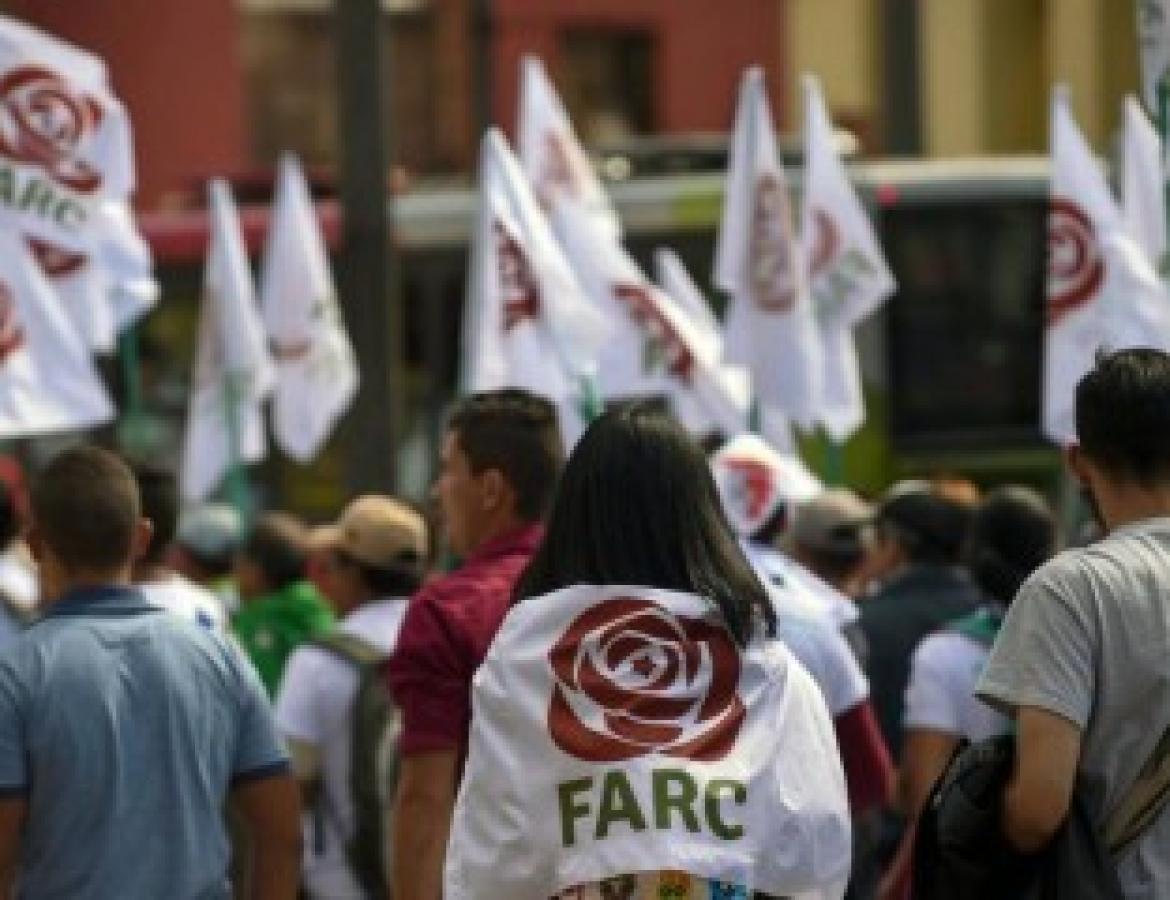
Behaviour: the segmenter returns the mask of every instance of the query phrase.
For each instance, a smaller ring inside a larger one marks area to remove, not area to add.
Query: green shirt
[[[294,649],[311,638],[330,629],[334,622],[333,613],[314,587],[308,581],[296,581],[269,595],[243,603],[233,619],[233,630],[253,663],[270,697],[275,697],[287,660]]]

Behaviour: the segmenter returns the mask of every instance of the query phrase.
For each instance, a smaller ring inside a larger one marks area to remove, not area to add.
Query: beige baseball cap
[[[328,545],[362,563],[375,568],[390,568],[407,561],[421,563],[427,556],[428,534],[426,523],[420,514],[407,505],[390,497],[378,495],[366,495],[356,499],[349,504],[335,523],[315,532],[316,546]]]

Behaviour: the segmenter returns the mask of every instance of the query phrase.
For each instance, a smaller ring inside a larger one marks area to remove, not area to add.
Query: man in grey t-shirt
[[[1081,483],[1109,535],[1093,546],[1064,552],[1037,571],[1022,587],[1004,622],[976,692],[984,699],[1014,713],[1017,724],[1017,764],[1004,798],[1003,825],[1007,838],[1022,851],[1034,851],[1047,843],[1067,815],[1077,774],[1088,776],[1102,791],[1096,820],[1101,824],[1126,794],[1170,724],[1170,355],[1144,348],[1103,355],[1076,388],[1076,420],[1079,444],[1066,450],[1068,465]],[[1117,857],[1118,874],[1127,900],[1170,898],[1170,812],[1163,810],[1151,826]]]
[[[299,800],[262,686],[246,660],[220,636],[150,605],[129,583],[131,560],[150,540],[150,523],[141,517],[138,493],[132,474],[115,456],[85,446],[60,454],[33,487],[30,545],[38,562],[46,614],[0,655],[0,896],[106,900],[217,900],[231,897],[223,806],[230,797],[252,834],[253,897],[273,900],[295,896],[299,864]]]

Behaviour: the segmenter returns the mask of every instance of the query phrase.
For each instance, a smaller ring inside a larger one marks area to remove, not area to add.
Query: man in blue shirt
[[[21,635],[0,659],[0,896],[142,900],[231,897],[228,870],[229,846],[221,811],[230,796],[251,834],[255,898],[295,897],[299,863],[299,801],[263,690],[247,662],[222,637],[149,605],[128,583],[132,561],[150,541],[151,524],[141,517],[138,491],[131,472],[115,456],[93,447],[80,447],[57,456],[33,487],[30,545],[38,561],[44,618]]]

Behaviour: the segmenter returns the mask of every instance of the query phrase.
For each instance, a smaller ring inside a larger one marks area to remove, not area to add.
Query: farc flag
[[[9,18],[0,18],[0,225],[69,250],[93,250],[103,231],[102,202],[109,200],[126,202],[133,188],[135,177],[129,121],[124,109],[108,88],[105,66],[97,57]]]
[[[469,392],[512,386],[534,390],[562,404],[562,411],[578,402],[595,374],[597,354],[607,332],[607,325],[584,295],[501,132],[493,128],[485,134],[481,148],[479,179],[480,200],[478,220],[471,250],[463,340],[462,385]],[[579,430],[580,423],[562,422],[567,436]]]
[[[532,56],[524,56],[521,65],[520,107],[518,125],[518,156],[539,203],[546,213],[552,211],[562,198],[576,203],[615,237],[620,236],[619,220],[578,140],[563,104],[556,92],[540,60]]]
[[[190,502],[208,498],[232,466],[264,459],[266,447],[261,403],[273,387],[274,373],[257,304],[238,215],[227,183],[217,179],[209,184],[210,245],[204,273],[203,297],[188,412],[181,478],[182,493]]]
[[[819,332],[804,277],[799,245],[795,239],[787,181],[779,158],[762,69],[752,68],[745,73],[739,95],[714,272],[714,284],[731,294],[724,334],[725,361],[749,369],[758,401],[779,410],[804,427],[817,422],[821,390],[822,353]]]
[[[0,231],[0,438],[7,439],[91,427],[111,420],[116,412],[90,358],[89,351],[75,331],[41,271],[35,263],[24,240],[9,232]]]
[[[750,416],[751,390],[751,376],[742,368],[724,365],[722,361],[722,329],[708,303],[677,254],[671,250],[659,247],[655,255],[657,281],[665,295],[680,310],[686,314],[696,346],[695,354],[703,360],[719,386],[720,393],[725,399],[721,406],[733,410],[738,425],[725,433],[735,433],[743,428]],[[703,408],[689,391],[674,393],[676,412],[682,422],[694,432],[700,433],[722,427],[704,413]]]
[[[1121,167],[1120,190],[1122,215],[1129,234],[1141,247],[1157,273],[1163,271],[1166,265],[1167,242],[1166,237],[1166,209],[1160,141],[1154,127],[1136,99],[1131,96],[1125,99]]]
[[[693,432],[716,430],[731,434],[743,429],[748,422],[749,398],[738,381],[721,367],[717,352],[681,308],[645,276],[620,243],[573,204],[565,200],[554,213],[555,230],[561,237],[566,254],[584,289],[610,322],[615,323],[614,340],[635,344],[631,356],[643,360],[642,374],[656,380],[620,381],[606,364],[604,354],[600,382],[605,396],[637,395],[649,388],[668,397],[677,416]]]
[[[739,649],[705,597],[646,588],[575,586],[520,603],[509,614],[474,679],[469,753],[454,814],[446,861],[444,896],[450,900],[528,900],[585,895],[576,888],[648,869],[679,871],[726,884],[727,896],[750,896],[753,891],[802,900],[841,898],[850,867],[850,821],[843,774],[829,713],[813,681],[780,641],[755,639]]]
[[[1170,351],[1170,304],[1146,256],[1127,232],[1099,165],[1071,116],[1066,89],[1058,86],[1053,95],[1051,134],[1052,174],[1048,227],[1047,312],[1042,423],[1045,435],[1058,444],[1069,444],[1076,440],[1073,412],[1075,384],[1091,368],[1096,351],[1148,346]]]
[[[262,268],[260,292],[264,321],[276,363],[276,386],[271,410],[275,440],[288,456],[304,464],[312,460],[350,403],[358,387],[358,373],[352,347],[344,329],[324,243],[302,170],[295,159],[290,156],[281,159],[273,215]]]
[[[864,421],[866,413],[852,329],[881,305],[896,287],[868,218],[834,149],[832,127],[816,78],[804,77],[805,118],[805,160],[802,215],[802,243],[810,293],[823,341],[823,374],[818,419],[834,441],[845,441]]]
[[[1159,112],[1158,85],[1165,80],[1170,64],[1170,3],[1166,0],[1135,0],[1144,96],[1149,109],[1156,116]]]

